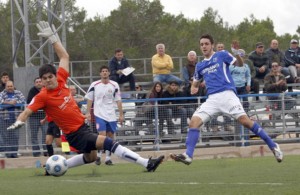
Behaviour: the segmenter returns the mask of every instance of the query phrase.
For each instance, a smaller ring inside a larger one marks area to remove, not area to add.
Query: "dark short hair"
[[[1,74],[1,78],[4,76],[8,76],[10,75],[6,72],[2,72]]]
[[[107,69],[110,73],[110,70],[108,66],[104,65],[100,67],[100,71],[101,73],[103,69]]]
[[[175,84],[179,86],[179,83],[175,80],[173,80],[169,82],[169,85]]]
[[[35,78],[34,79],[34,83],[37,79],[41,79],[41,77],[37,77]]]
[[[212,36],[209,34],[204,34],[200,37],[199,41],[199,43],[201,39],[209,39],[212,45],[213,43],[214,45],[214,40]]]
[[[42,65],[39,69],[39,76],[41,79],[43,75],[49,73],[51,73],[55,75],[56,77],[56,67],[55,69],[54,65],[50,64],[46,64]]]
[[[115,48],[115,54],[123,51],[122,50],[121,48],[117,48],[116,50]]]

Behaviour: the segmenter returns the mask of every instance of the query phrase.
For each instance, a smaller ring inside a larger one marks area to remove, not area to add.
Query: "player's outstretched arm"
[[[25,122],[28,118],[33,112],[28,108],[26,108],[18,117],[15,123],[14,123],[6,129],[9,130],[13,130],[17,129],[21,127],[25,124]]]
[[[52,29],[49,24],[49,23],[44,21],[40,21],[37,25],[38,30],[39,28],[39,32],[37,35],[48,39],[52,44],[56,53],[60,60],[59,67],[60,67],[64,68],[68,73],[69,71],[69,56],[67,52],[61,43],[59,37],[56,32],[56,29],[54,25],[52,25]]]

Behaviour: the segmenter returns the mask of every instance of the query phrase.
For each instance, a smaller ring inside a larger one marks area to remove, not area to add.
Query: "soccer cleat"
[[[278,163],[279,161],[279,163],[282,162],[283,158],[283,153],[280,149],[279,145],[276,143],[274,144],[276,145],[272,150],[274,155]]]
[[[185,153],[181,154],[172,154],[171,152],[170,156],[173,160],[177,162],[181,162],[187,165],[190,165],[192,163],[192,159]]]
[[[109,166],[112,166],[113,164],[111,160],[107,160],[106,162],[105,160],[105,164]]]
[[[152,159],[152,157],[150,157],[148,163],[147,167],[146,167],[148,172],[154,172],[157,168],[162,162],[164,158],[164,155],[161,156],[155,159]]]
[[[46,169],[46,165],[42,165],[42,166],[44,169],[44,176],[50,176],[50,175]]]
[[[97,157],[95,161],[96,166],[97,165],[100,165],[101,163],[101,158],[99,157]]]

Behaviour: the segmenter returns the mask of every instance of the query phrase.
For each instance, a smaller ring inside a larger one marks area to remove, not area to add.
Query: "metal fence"
[[[162,147],[183,147],[185,142],[187,130],[187,125],[193,113],[203,100],[196,98],[195,103],[172,105],[161,105],[157,102],[165,99],[145,100],[147,102],[152,101],[155,105],[151,105],[142,102],[143,100],[127,100],[122,103],[127,106],[124,108],[126,121],[119,129],[116,138],[119,141],[139,149],[159,149]],[[299,124],[299,99],[296,93],[287,93],[283,94],[254,94],[239,96],[248,98],[248,102],[242,102],[247,111],[248,116],[253,120],[259,123],[269,134],[273,138],[280,142],[296,142],[300,141],[299,136],[300,131]],[[211,121],[204,125],[201,129],[201,136],[198,145],[199,147],[230,146],[249,146],[247,145],[262,143],[262,141],[242,126],[234,119],[225,115],[219,115],[213,117]],[[260,96],[260,100],[256,102],[256,96]]]
[[[114,139],[134,150],[159,150],[163,148],[183,148],[188,130],[188,124],[192,115],[195,110],[205,99],[204,97],[198,98],[178,98],[188,100],[189,99],[191,103],[173,105],[158,104],[159,101],[168,99],[147,99],[143,100],[123,99],[123,107],[125,119],[123,125],[119,124],[119,128]],[[251,119],[258,122],[267,131],[270,136],[278,142],[300,142],[299,134],[300,132],[299,121],[300,98],[298,98],[299,92],[294,93],[276,94],[255,94],[245,95],[248,99],[246,106],[247,113]],[[31,155],[35,152],[45,152],[45,132],[47,125],[42,126],[38,123],[44,116],[43,111],[38,112],[27,121],[25,126],[15,131],[7,131],[6,128],[14,122],[16,117],[24,107],[24,105],[17,105],[16,110],[9,110],[2,105],[0,113],[0,153],[11,154],[21,153],[24,155]],[[247,129],[238,124],[236,120],[228,116],[220,115],[215,117],[201,128],[201,134],[197,147],[236,146],[245,146],[264,143],[254,135]],[[255,101],[255,96],[260,96],[260,101]],[[82,112],[85,112],[85,105],[82,105]]]
[[[99,70],[102,65],[108,65],[109,61],[107,60],[99,60],[95,61],[70,61],[70,77],[84,89],[86,90],[92,82],[99,79]],[[141,83],[146,82],[144,83],[152,82],[153,80],[152,67],[151,62],[151,58],[144,58],[140,59],[127,59],[130,65],[135,68],[134,74],[137,82]],[[174,64],[174,68],[171,73],[181,78],[182,78],[181,72],[183,67],[187,62],[187,57],[172,57],[172,59]],[[198,60],[202,59],[202,56],[198,56]]]

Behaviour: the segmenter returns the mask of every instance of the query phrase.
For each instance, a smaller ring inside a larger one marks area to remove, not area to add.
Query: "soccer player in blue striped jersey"
[[[216,52],[214,50],[214,41],[212,35],[206,34],[200,37],[200,49],[204,56],[204,60],[198,63],[196,66],[193,83],[191,87],[191,93],[195,95],[198,91],[199,81],[203,78],[206,84],[208,98],[194,113],[190,122],[186,142],[186,151],[182,154],[170,154],[170,157],[177,162],[181,162],[187,165],[191,164],[195,147],[198,141],[200,133],[200,127],[211,119],[215,114],[222,113],[230,115],[246,128],[250,129],[253,133],[263,139],[273,153],[277,161],[280,162],[283,160],[283,154],[280,149],[278,144],[273,141],[258,123],[255,122],[250,119],[245,112],[237,95],[235,85],[230,73],[229,68],[231,64],[239,66],[243,65],[242,61],[237,50],[233,49],[232,50],[236,58],[231,54],[224,50]]]

